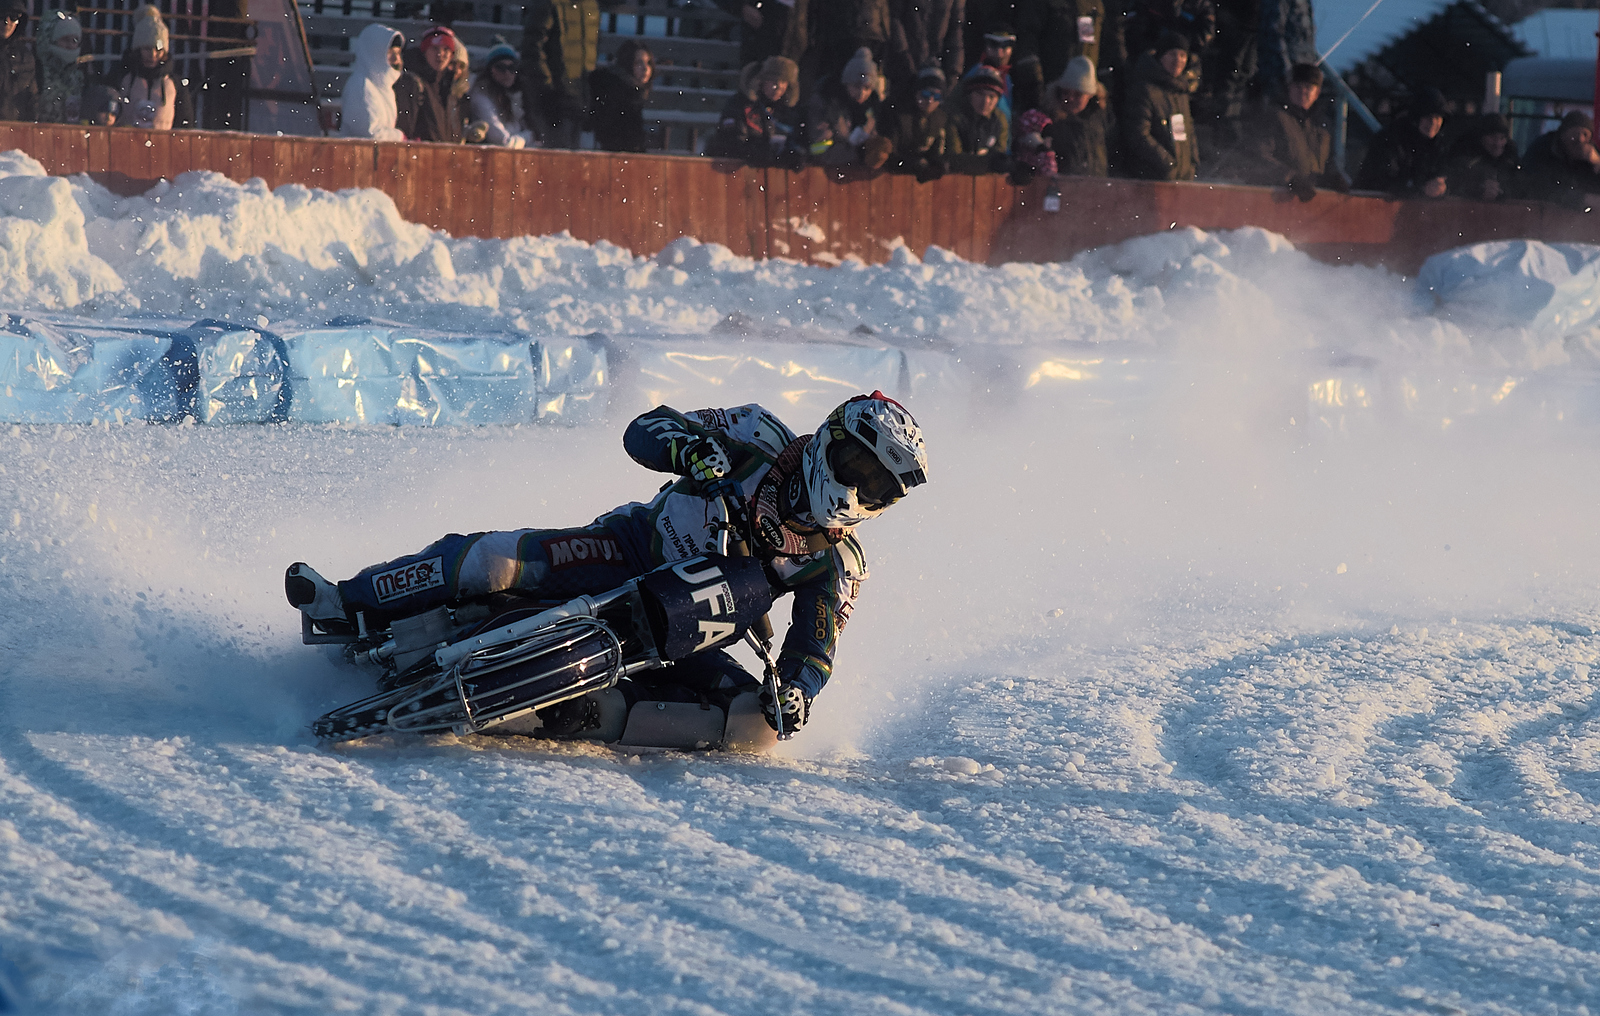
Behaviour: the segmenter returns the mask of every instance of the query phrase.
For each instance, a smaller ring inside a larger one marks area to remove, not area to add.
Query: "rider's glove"
[[[738,481],[732,478],[722,478],[705,484],[703,488],[704,496],[711,498],[721,497],[728,510],[729,522],[740,539],[746,538],[750,532],[749,504]]]
[[[775,704],[770,690],[763,690],[760,699],[765,719],[774,730],[779,730],[779,712],[781,708],[782,722],[781,732],[791,734],[799,730],[808,719],[811,700],[795,685],[780,686]]]
[[[693,438],[682,444],[674,442],[671,447],[672,468],[677,474],[705,483],[726,476],[731,470],[731,462],[726,452],[714,438],[708,436]]]

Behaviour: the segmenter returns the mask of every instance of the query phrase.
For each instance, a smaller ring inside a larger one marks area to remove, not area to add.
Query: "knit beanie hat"
[[[1070,60],[1061,75],[1053,85],[1058,90],[1067,90],[1092,95],[1097,92],[1098,84],[1093,64],[1086,57],[1080,56]]]
[[[1154,50],[1155,55],[1159,57],[1172,50],[1182,50],[1187,52],[1190,46],[1190,40],[1182,33],[1171,30],[1166,30],[1158,37]]]
[[[942,72],[937,66],[929,65],[920,69],[917,73],[915,81],[915,91],[919,93],[926,90],[936,91],[942,94],[946,87],[946,81]]]
[[[517,50],[512,47],[502,39],[497,38],[497,44],[491,48],[486,57],[484,66],[491,66],[498,61],[509,59],[514,62],[520,62],[520,56]]]
[[[841,82],[847,86],[864,86],[876,89],[879,79],[878,69],[872,58],[870,49],[861,46],[845,66],[841,74]]]
[[[1564,115],[1559,128],[1563,132],[1574,127],[1579,127],[1594,132],[1594,120],[1588,115],[1576,109]]]
[[[979,64],[972,69],[964,79],[965,88],[969,93],[981,90],[989,90],[1002,95],[1006,92],[1004,80],[998,70],[987,65]]]
[[[1015,47],[1017,36],[1008,23],[1001,23],[993,26],[984,36],[985,43],[999,47]]]
[[[132,34],[132,48],[148,48],[159,51],[167,51],[169,47],[169,31],[162,19],[159,9],[152,5],[146,5],[139,8],[135,16],[135,24]]]
[[[82,29],[77,17],[67,11],[57,10],[43,16],[36,30],[36,50],[40,57],[49,60],[57,59],[56,43],[59,39],[82,38]],[[77,54],[75,50],[70,56],[64,58],[76,61]]]
[[[436,26],[423,35],[419,43],[419,49],[425,53],[429,48],[441,47],[453,52],[458,42],[457,37],[448,27]]]

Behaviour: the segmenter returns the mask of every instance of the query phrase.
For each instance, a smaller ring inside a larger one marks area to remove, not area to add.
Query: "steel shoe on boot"
[[[288,602],[325,629],[335,626],[349,627],[349,621],[337,586],[329,582],[304,563],[297,562],[288,567],[285,576],[285,591]]]

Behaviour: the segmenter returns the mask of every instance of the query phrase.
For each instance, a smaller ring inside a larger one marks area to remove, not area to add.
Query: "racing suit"
[[[607,591],[659,566],[717,550],[719,531],[728,525],[720,503],[704,497],[695,481],[680,477],[647,502],[622,505],[583,527],[447,535],[419,552],[365,570],[337,585],[348,612],[365,611],[369,617],[404,618],[452,601],[511,591],[555,601]],[[830,678],[837,637],[847,621],[867,570],[860,544],[849,530],[802,532],[783,524],[786,517],[809,520],[799,462],[810,435],[799,438],[769,411],[753,404],[727,409],[705,409],[686,414],[661,406],[634,419],[624,434],[624,448],[635,461],[656,471],[673,472],[675,449],[700,438],[713,437],[728,454],[733,480],[756,521],[752,552],[761,559],[769,582],[777,593],[793,593],[791,623],[778,658],[779,679],[813,699]]]

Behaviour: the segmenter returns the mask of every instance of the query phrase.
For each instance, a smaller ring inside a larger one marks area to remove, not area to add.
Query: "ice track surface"
[[[1579,1013],[1596,1000],[1594,924],[1600,913],[1600,731],[1595,722],[1595,533],[1587,521],[1596,463],[1587,436],[1315,442],[1269,435],[1230,448],[1156,414],[1020,410],[965,429],[952,409],[927,406],[935,480],[867,530],[875,568],[812,726],[779,757],[623,753],[510,738],[375,739],[333,752],[307,738],[312,716],[363,691],[360,678],[299,641],[279,588],[282,563],[305,556],[337,575],[447,529],[580,520],[652,485],[607,428],[473,431],[26,427],[5,433],[4,678],[0,698],[0,939],[40,1012],[1114,1013]]]
[[[1062,338],[1105,342],[1103,357],[1076,346],[1031,388],[976,383],[911,402],[930,435],[930,484],[861,531],[873,569],[810,727],[775,756],[643,754],[511,738],[374,739],[331,751],[308,738],[310,719],[367,691],[367,678],[300,642],[280,576],[297,559],[338,577],[454,530],[578,523],[659,486],[620,450],[623,406],[606,426],[472,430],[41,426],[0,428],[0,946],[33,1014],[307,1013],[852,1014],[1583,1014],[1600,1008],[1600,725],[1593,674],[1600,617],[1598,331],[1564,333],[1544,319],[1491,331],[1416,308],[1409,282],[1378,271],[1319,267],[1263,233],[1172,233],[1055,266],[987,269],[940,256],[834,270],[750,263],[684,242],[679,274],[568,239],[504,244],[405,235],[408,248],[595,260],[588,270],[550,276],[578,302],[527,292],[508,310],[473,301],[472,322],[501,315],[550,328],[634,327],[632,271],[649,307],[678,306],[665,330],[697,335],[737,310],[755,333],[932,331],[979,365],[1031,356]],[[237,312],[315,320],[337,308],[252,276],[313,277],[283,234],[265,252],[214,248],[182,199],[125,201],[36,177],[45,215],[6,269],[34,287],[17,310],[72,308],[66,257],[115,313],[191,310],[170,250],[138,230],[187,237],[207,275],[193,284]],[[335,279],[350,305],[436,322],[462,313],[447,295],[383,302],[411,276],[379,266],[377,286]],[[207,179],[188,182],[245,229],[244,209],[289,198]],[[392,214],[371,192],[314,199]],[[745,400],[708,383],[684,408]],[[798,429],[817,425],[815,412],[773,404]]]

